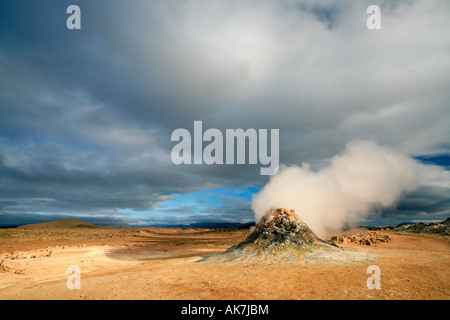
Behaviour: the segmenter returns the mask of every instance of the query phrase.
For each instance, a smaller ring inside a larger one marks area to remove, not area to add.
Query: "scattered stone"
[[[12,270],[7,266],[6,266],[4,262],[5,260],[3,259],[0,263],[0,271],[3,272],[9,272]]]
[[[0,263],[0,272],[8,272],[10,273],[23,275],[25,274],[24,270],[18,270],[14,267],[6,265],[6,262],[4,258]]]
[[[15,274],[24,275],[25,274],[24,270],[14,270],[13,273]]]
[[[390,236],[372,231],[368,231],[364,233],[355,234],[351,235],[344,235],[332,236],[330,239],[331,242],[335,244],[352,244],[352,243],[361,245],[365,245],[369,246],[381,243],[390,242],[391,240]]]

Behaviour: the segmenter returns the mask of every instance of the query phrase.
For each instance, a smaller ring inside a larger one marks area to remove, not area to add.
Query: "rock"
[[[353,243],[361,245],[366,245],[368,246],[385,242],[390,242],[391,238],[387,235],[383,234],[379,234],[376,232],[368,232],[364,233],[350,235],[336,235],[331,237],[330,240],[332,243],[339,244],[346,244]]]
[[[6,261],[3,259],[0,263],[0,272],[8,272],[10,273],[24,275],[25,273],[23,269],[19,270],[18,271],[17,266],[15,267],[10,265],[6,265]]]
[[[14,270],[13,273],[15,274],[24,275],[25,274],[24,270]]]
[[[4,261],[6,260],[2,260],[0,263],[0,271],[5,272],[9,272],[11,271],[9,267],[7,266],[6,265]]]

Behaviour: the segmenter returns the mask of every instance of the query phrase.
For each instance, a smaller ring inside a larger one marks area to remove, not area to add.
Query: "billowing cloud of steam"
[[[312,171],[309,164],[304,163],[301,167],[295,166],[282,168],[252,200],[252,207],[257,222],[270,208],[281,207],[295,209],[297,214],[319,237],[323,237],[329,232],[341,229],[344,225],[353,225],[382,208],[394,206],[403,195],[417,188],[417,163],[411,158],[385,146],[381,146],[372,141],[353,141],[346,145],[344,152],[332,158],[328,167],[322,169],[316,172]]]

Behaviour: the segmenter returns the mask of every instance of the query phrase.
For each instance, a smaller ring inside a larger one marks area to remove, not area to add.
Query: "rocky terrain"
[[[408,233],[441,236],[446,237],[450,236],[450,217],[444,221],[435,223],[426,223],[422,222],[418,223],[406,223],[393,227],[394,226],[380,227],[362,227],[354,230],[341,232],[338,234],[333,234],[329,236],[329,241],[334,244],[338,245],[347,244],[353,244],[369,246],[376,246],[382,243],[386,243],[391,241],[391,236],[387,235],[387,231],[392,232]]]
[[[365,245],[369,246],[391,241],[391,237],[386,234],[381,234],[377,232],[373,231],[362,231],[348,235],[343,234],[341,235],[332,236],[330,239],[331,242],[338,245],[345,244],[352,244],[352,243],[361,245]]]
[[[423,222],[411,224],[407,224],[395,227],[391,229],[392,231],[401,232],[413,233],[422,234],[432,234],[446,236],[450,236],[450,218],[448,218],[444,221],[435,223],[427,223]]]
[[[373,230],[366,234],[376,238],[389,236],[390,241],[377,243],[369,246],[350,241],[338,244],[343,250],[314,238],[297,220],[290,221],[286,212],[276,217],[266,219],[268,229],[260,228],[258,242],[248,244],[261,246],[263,251],[270,247],[271,239],[283,246],[301,240],[306,245],[304,249],[292,249],[298,252],[304,251],[311,258],[299,255],[301,259],[288,259],[280,249],[276,256],[266,255],[264,259],[243,258],[221,262],[205,259],[213,254],[226,252],[228,248],[237,246],[249,237],[249,230],[178,229],[174,228],[139,228],[127,229],[42,227],[29,229],[23,228],[0,229],[0,299],[63,299],[86,300],[121,299],[171,299],[196,300],[237,299],[241,300],[288,299],[296,300],[301,299],[450,299],[450,238],[436,235],[395,232],[388,230]],[[372,265],[378,266],[381,271],[381,290],[368,290],[366,283],[369,276],[367,269]],[[81,271],[81,288],[72,290],[67,287],[68,266],[77,265]],[[337,252],[357,252],[373,259],[349,260],[345,263],[331,263]],[[330,250],[309,251],[308,238],[313,243],[325,243]],[[356,229],[335,236],[364,235],[368,230]],[[275,234],[279,227],[284,227],[287,233]],[[321,252],[314,259],[314,252]]]
[[[396,226],[371,227],[364,226],[360,228],[371,231],[383,231],[402,232],[420,234],[428,234],[442,236],[447,237],[445,236],[450,236],[450,217],[445,220],[440,222],[430,222],[408,223],[403,223]]]

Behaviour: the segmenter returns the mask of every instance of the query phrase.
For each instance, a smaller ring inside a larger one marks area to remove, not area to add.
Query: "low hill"
[[[26,229],[34,229],[55,228],[89,228],[93,229],[98,228],[106,228],[104,227],[85,222],[81,220],[73,219],[60,219],[62,220],[58,220],[50,222],[41,223],[24,225],[17,228]]]
[[[393,228],[394,231],[403,232],[423,234],[433,234],[445,236],[450,236],[450,232],[449,219],[441,222],[435,223],[427,223],[423,222],[412,224],[404,225],[399,227]]]
[[[440,222],[433,222],[425,223],[427,222],[411,223],[401,223],[396,226],[378,227],[362,227],[368,230],[388,230],[392,231],[401,232],[421,234],[433,234],[445,236],[450,236],[450,217],[445,220]]]

